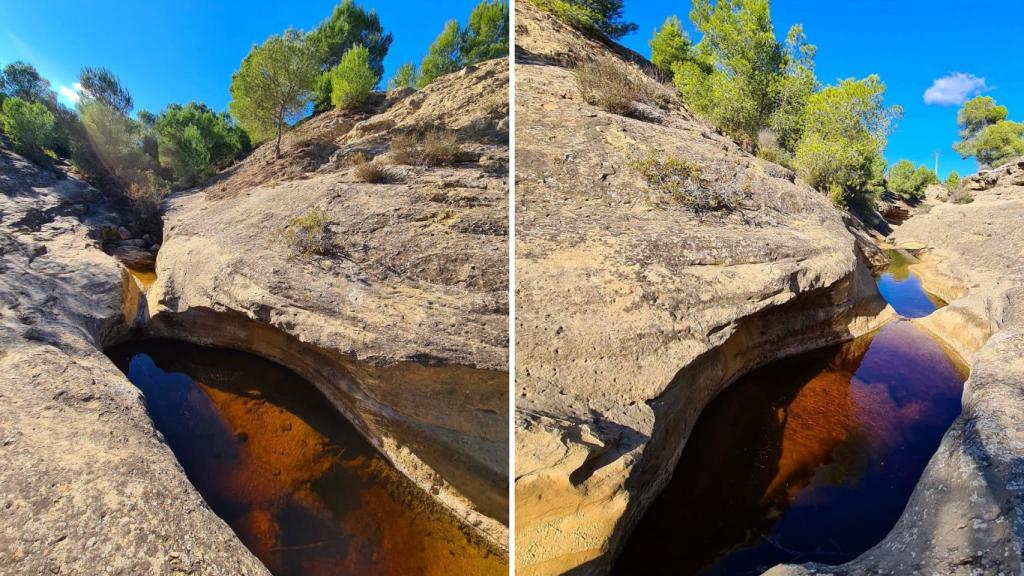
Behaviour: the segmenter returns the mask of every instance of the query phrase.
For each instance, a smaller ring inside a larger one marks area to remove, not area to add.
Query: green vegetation
[[[388,81],[388,90],[395,90],[403,88],[416,88],[418,81],[418,72],[414,63],[403,63],[396,71],[395,75]]]
[[[105,68],[94,68],[86,67],[81,70],[79,81],[82,87],[81,93],[83,98],[97,101],[124,115],[129,114],[133,107],[133,101],[129,93],[114,74]]]
[[[423,88],[439,77],[484,60],[505,56],[508,52],[508,18],[509,12],[507,0],[483,0],[471,13],[467,27],[463,30],[455,19],[448,21],[439,35],[431,45],[420,66],[419,73],[415,75],[417,87]]]
[[[885,86],[876,75],[862,80],[847,79],[834,86],[826,87],[808,98],[802,122],[805,129],[794,155],[794,166],[804,179],[820,190],[828,191],[834,202],[845,207],[873,206],[884,186],[883,174],[885,165],[882,155],[894,122],[903,113],[899,107],[885,107],[883,103]]]
[[[168,106],[161,115],[150,120],[157,135],[159,164],[170,171],[172,180],[180,186],[193,186],[208,177],[216,170],[226,167],[241,153],[247,151],[250,147],[247,134],[233,123],[231,117],[226,114],[218,114],[205,105],[193,102],[185,106],[174,104]],[[149,116],[140,112],[140,119]]]
[[[45,102],[55,100],[48,81],[42,78],[32,65],[22,61],[18,61],[5,66],[0,74],[0,102],[5,98],[15,97],[27,102]]]
[[[915,169],[913,163],[908,160],[902,160],[891,166],[887,179],[888,190],[908,200],[919,200],[925,197],[925,188],[929,185],[938,183],[938,177],[933,171],[923,165],[919,166]]]
[[[779,145],[792,153],[802,134],[803,107],[817,88],[813,59],[817,48],[807,43],[800,24],[792,27],[784,44],[776,39],[770,16],[768,0],[720,0],[714,4],[707,0],[696,0],[690,16],[694,25],[703,36],[690,57],[676,60],[672,66],[674,81],[685,102],[748,149],[755,151],[759,132],[767,129],[775,132]]]
[[[660,29],[655,31],[653,38],[649,42],[651,50],[651,61],[666,78],[673,79],[673,66],[677,63],[681,63],[691,58],[692,43],[684,29],[680,20],[676,15],[667,18]]]
[[[41,162],[45,157],[45,151],[51,144],[55,126],[55,119],[46,106],[36,102],[27,101],[15,96],[11,96],[4,99],[0,112],[0,124],[5,132],[10,138],[16,151],[25,156]]]
[[[301,215],[290,218],[280,234],[287,245],[302,256],[307,257],[314,255],[330,256],[336,253],[333,241],[333,235],[330,229],[330,219],[325,209],[311,209]]]
[[[384,74],[383,61],[393,40],[391,33],[385,34],[378,15],[375,10],[368,11],[351,0],[344,0],[335,7],[330,17],[307,35],[307,40],[316,56],[321,75],[315,86],[314,97],[314,112],[323,112],[332,106],[333,83],[331,71],[340,64],[344,56],[357,45],[363,47],[367,52],[367,62],[374,75],[373,88]]]
[[[616,39],[633,32],[638,28],[637,24],[622,21],[623,7],[623,0],[530,0],[541,9],[554,15],[568,24],[580,30],[594,34],[599,34],[611,39]]]
[[[959,188],[961,183],[961,179],[958,173],[955,170],[950,172],[944,184],[945,184],[946,188],[951,192]]]
[[[345,53],[338,65],[330,71],[330,77],[332,85],[331,102],[333,106],[347,109],[357,108],[365,104],[373,88],[379,82],[379,77],[371,67],[369,51],[361,45],[357,45]]]
[[[432,82],[438,77],[458,70],[464,67],[462,52],[463,42],[460,27],[456,20],[450,20],[445,25],[444,29],[431,45],[420,66],[420,74],[417,82],[420,88],[424,87]]]
[[[952,146],[963,158],[974,157],[984,167],[997,167],[1007,162],[1024,156],[1024,124],[1007,120],[1009,110],[1004,106],[997,105],[992,97],[980,96],[966,102],[958,114],[958,122],[961,140]]]
[[[315,53],[300,32],[290,29],[280,36],[272,36],[261,45],[254,46],[243,61],[240,69],[233,75],[230,90],[233,99],[229,105],[231,113],[251,137],[258,141],[268,140],[276,134],[275,156],[280,158],[280,142],[285,125],[304,114],[318,74],[318,67]]]

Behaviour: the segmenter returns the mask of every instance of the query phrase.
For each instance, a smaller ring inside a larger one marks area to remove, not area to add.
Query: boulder
[[[279,160],[266,145],[206,185],[167,198],[156,280],[149,292],[150,334],[251,351],[285,365],[312,382],[398,468],[492,548],[495,555],[507,555],[508,465],[508,136],[476,127],[496,124],[508,115],[508,60],[500,59],[479,64],[470,73],[446,75],[407,98],[379,102],[379,108],[354,115],[337,109],[309,119],[287,137]],[[394,136],[430,128],[452,132],[466,156],[485,154],[502,162],[496,168],[465,161],[454,166],[405,166],[395,169],[396,178],[385,184],[361,183],[347,164],[329,160],[362,153],[372,158],[385,152]],[[304,221],[319,242],[313,251],[289,243],[289,227]],[[336,151],[321,158],[310,153],[314,145]]]
[[[232,530],[208,508],[149,419],[141,394],[103,354],[102,347],[125,336],[141,298],[128,272],[100,248],[101,230],[116,230],[118,217],[93,189],[73,176],[60,179],[9,152],[0,151],[0,339],[0,398],[4,404],[0,425],[0,482],[4,509],[0,517],[0,574],[164,574],[187,573],[270,575],[239,541]],[[63,207],[86,204],[90,209],[70,217]]]
[[[605,574],[631,528],[670,478],[693,424],[706,404],[739,376],[774,359],[857,336],[881,324],[892,314],[879,299],[870,270],[880,255],[867,233],[789,171],[751,155],[688,112],[663,85],[649,86],[659,113],[624,117],[585,102],[570,63],[609,58],[642,83],[651,64],[619,45],[606,45],[571,29],[526,1],[516,4],[517,307],[516,312],[516,574]],[[647,183],[639,167],[670,158],[699,172],[707,185],[736,199],[730,209],[701,214]]]

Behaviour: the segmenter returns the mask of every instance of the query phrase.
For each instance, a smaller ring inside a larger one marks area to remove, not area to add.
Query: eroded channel
[[[277,576],[352,574],[396,575],[505,574],[508,564],[394,468],[324,398],[316,388],[291,371],[259,356],[231,350],[207,348],[177,341],[151,339],[120,344],[106,351],[113,361],[144,394],[149,413],[192,482],[216,514],[226,521],[252,552]]]
[[[744,376],[720,394],[702,412],[686,444],[672,479],[638,524],[615,565],[616,574],[731,575],[760,574],[775,564],[815,562],[834,565],[851,560],[882,540],[898,520],[916,484],[944,434],[961,411],[960,396],[969,371],[957,356],[910,321],[902,318],[873,333],[846,343],[781,360]],[[903,317],[923,316],[943,303],[928,296],[898,256],[879,279],[879,289]]]

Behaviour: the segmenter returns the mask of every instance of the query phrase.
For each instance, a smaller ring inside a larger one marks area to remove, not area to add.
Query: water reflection
[[[719,395],[701,414],[668,487],[657,499],[628,542],[615,571],[620,574],[759,574],[776,563],[818,561],[832,564],[850,560],[883,539],[895,523],[941,437],[960,411],[960,396],[967,369],[937,342],[905,320],[855,341],[776,362],[741,379]]]
[[[898,250],[889,250],[890,265],[876,280],[879,291],[884,299],[891,304],[897,313],[906,318],[914,318],[926,316],[946,303],[937,297],[926,292],[923,288],[920,278],[909,271],[910,260]]]
[[[379,575],[506,574],[508,563],[463,532],[462,527],[387,463],[311,385],[289,370],[258,357],[234,351],[205,348],[180,342],[153,340],[120,345],[107,353],[145,395],[149,413],[191,480],[211,507],[275,575],[375,574]]]

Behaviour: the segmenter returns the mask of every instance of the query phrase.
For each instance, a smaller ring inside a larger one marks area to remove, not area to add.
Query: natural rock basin
[[[960,359],[929,334],[907,320],[898,320],[871,334],[849,342],[778,361],[738,379],[705,408],[687,442],[671,482],[656,499],[627,542],[614,570],[618,574],[759,574],[776,564],[815,562],[834,565],[851,560],[881,541],[896,523],[925,468],[961,408],[960,397],[969,371]],[[943,303],[927,295],[898,254],[878,282],[883,295],[902,316],[923,316]]]
[[[909,267],[911,260],[898,250],[889,250],[890,265],[879,275],[876,282],[880,293],[883,297],[895,310],[900,315],[907,318],[916,318],[925,316],[947,304],[939,298],[925,291],[922,286],[920,278],[910,272]]]
[[[384,460],[311,384],[284,367],[254,355],[231,350],[207,348],[173,340],[152,339],[117,345],[107,354],[144,394],[148,411],[190,479],[213,510],[232,527],[241,540],[275,575],[366,574],[503,574],[506,570],[505,561],[472,536],[425,494]]]

